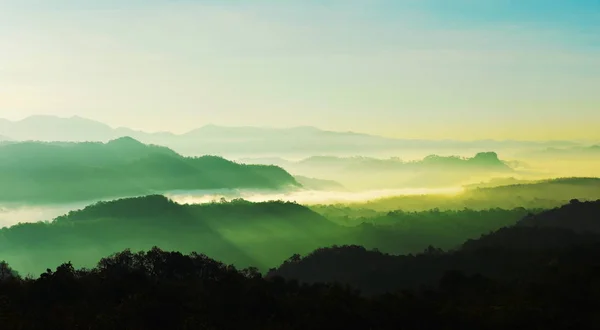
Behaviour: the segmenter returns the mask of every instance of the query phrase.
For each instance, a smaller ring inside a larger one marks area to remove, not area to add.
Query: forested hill
[[[21,273],[37,275],[47,268],[70,259],[76,267],[91,266],[101,257],[129,248],[135,251],[148,249],[155,245],[163,249],[185,252],[199,251],[219,260],[239,266],[273,267],[291,255],[297,253],[307,253],[319,247],[337,243],[331,240],[339,235],[341,228],[320,215],[299,204],[278,201],[255,203],[239,200],[192,205],[180,205],[159,194],[97,203],[80,210],[72,211],[49,222],[27,223],[0,229],[0,260],[5,259]]]
[[[145,329],[166,328],[263,329],[298,329],[535,329],[591,329],[596,325],[599,296],[600,236],[588,225],[599,220],[600,202],[572,202],[560,208],[531,215],[516,224],[469,241],[457,250],[445,252],[432,246],[415,255],[390,255],[355,245],[320,248],[303,258],[297,253],[262,278],[255,267],[237,270],[228,263],[243,260],[252,263],[270,253],[272,257],[321,243],[327,234],[317,239],[316,235],[341,230],[321,216],[298,204],[287,202],[252,203],[240,200],[199,205],[179,205],[162,196],[148,196],[96,204],[56,219],[51,223],[25,224],[0,230],[0,251],[8,263],[0,261],[0,316],[6,329],[78,329],[82,326],[98,329],[118,329],[122,323]],[[153,243],[178,252],[166,252],[158,248],[138,253],[127,250],[100,260],[101,255],[125,245],[137,250]],[[80,269],[82,257],[93,258],[86,263],[90,267],[100,259],[94,269]],[[36,267],[31,277],[19,269]],[[218,256],[224,263],[215,261],[211,256]],[[184,255],[190,249],[199,252]]]
[[[533,280],[542,273],[556,268],[561,271],[568,271],[572,262],[576,260],[581,265],[595,265],[600,268],[597,256],[600,246],[600,233],[597,226],[600,221],[600,201],[590,202],[579,202],[574,200],[569,205],[528,216],[514,226],[504,227],[475,239],[469,239],[460,248],[450,251],[444,251],[431,246],[418,255],[391,255],[375,251],[369,251],[361,246],[347,246],[319,249],[302,258],[297,256],[291,258],[277,269],[270,271],[270,276],[277,275],[312,283],[317,282],[338,282],[350,284],[366,293],[381,293],[425,285],[432,285],[439,281],[446,270],[455,270],[471,275],[479,274],[496,279],[512,280],[516,279]]]
[[[276,266],[292,255],[305,254],[324,246],[356,244],[394,254],[417,253],[433,242],[443,248],[454,248],[466,240],[505,226],[514,224],[533,210],[522,209],[477,211],[467,210],[448,212],[431,211],[410,213],[392,212],[344,225],[333,214],[325,216],[297,203],[278,201],[255,203],[239,199],[235,200],[192,205],[180,205],[159,194],[95,203],[80,210],[74,210],[49,222],[27,223],[0,229],[0,260],[5,259],[20,272],[36,274],[55,264],[70,260],[78,267],[91,265],[102,257],[124,249],[143,250],[156,246],[162,249],[186,252],[196,251],[238,266],[256,266],[263,270]]]
[[[88,142],[78,143],[8,142],[0,146],[0,201],[23,202],[57,202],[160,193],[171,190],[215,189],[232,188],[262,188],[273,189],[299,185],[291,175],[278,166],[247,165],[235,163],[216,156],[207,156],[190,158],[184,157],[165,147],[143,144],[129,137],[124,137],[105,143]]]
[[[573,198],[570,203],[561,207],[546,211],[536,216],[529,216],[519,221],[518,225],[526,227],[546,227],[568,229],[578,233],[591,233],[600,234],[600,200],[596,201],[587,201],[583,202]]]

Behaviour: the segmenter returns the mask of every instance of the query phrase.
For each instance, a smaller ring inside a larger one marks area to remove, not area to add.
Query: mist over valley
[[[600,1],[441,1],[363,0],[325,1],[0,0],[0,330],[411,330],[529,330],[600,329],[600,47]]]

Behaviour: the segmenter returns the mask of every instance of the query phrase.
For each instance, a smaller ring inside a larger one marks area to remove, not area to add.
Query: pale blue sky
[[[33,114],[76,115],[100,120],[114,126],[127,126],[151,131],[164,130],[180,132],[206,124],[286,127],[308,125],[337,130],[350,130],[402,137],[475,139],[482,138],[584,138],[599,139],[600,105],[600,0],[519,1],[499,0],[299,0],[295,1],[155,0],[0,0],[0,117],[19,119]]]

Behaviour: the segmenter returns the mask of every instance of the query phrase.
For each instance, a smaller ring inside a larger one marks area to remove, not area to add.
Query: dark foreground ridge
[[[70,263],[63,264],[54,271],[48,270],[36,279],[22,279],[5,264],[0,264],[0,317],[3,329],[273,329],[516,329],[592,329],[598,319],[600,270],[596,256],[600,253],[600,245],[564,251],[565,259],[541,268],[535,280],[511,281],[491,279],[480,275],[468,275],[459,271],[447,271],[433,287],[392,292],[367,297],[345,285],[320,283],[306,284],[274,276],[264,279],[254,268],[239,270],[195,253],[188,255],[156,249],[135,254],[125,251],[104,259],[93,269],[75,270]]]
[[[66,263],[35,278],[22,278],[5,263],[0,263],[0,318],[4,329],[332,329],[592,329],[598,324],[600,303],[600,240],[595,229],[590,229],[589,222],[598,222],[600,202],[574,202],[561,208],[531,216],[517,224],[467,242],[458,250],[447,252],[431,247],[418,255],[393,256],[355,246],[344,246],[318,250],[307,257],[294,256],[263,278],[256,268],[237,269],[200,254],[169,252],[154,248],[147,252],[133,253],[127,250],[103,259],[94,268],[76,270],[71,263]],[[538,241],[533,245],[511,243],[515,242]],[[586,220],[572,221],[584,215]],[[94,211],[103,212],[101,205]],[[75,215],[71,221],[79,221]]]
[[[339,282],[352,285],[368,294],[380,294],[391,291],[409,288],[417,288],[422,285],[435,285],[447,270],[457,270],[472,275],[480,274],[499,280],[533,280],[555,266],[569,267],[577,255],[583,258],[579,260],[584,265],[597,263],[591,253],[596,250],[600,243],[600,201],[592,202],[581,202],[574,200],[571,204],[535,215],[528,216],[513,226],[504,227],[484,235],[477,239],[469,239],[458,248],[446,251],[431,246],[422,253],[414,255],[392,255],[375,251],[370,251],[360,246],[344,246],[319,249],[302,258],[298,256],[291,258],[278,268],[270,271],[269,276],[281,276],[298,279],[307,283],[326,282]]]

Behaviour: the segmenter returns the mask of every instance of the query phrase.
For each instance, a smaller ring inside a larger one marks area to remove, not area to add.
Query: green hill
[[[239,188],[259,188],[274,189],[299,185],[292,176],[280,167],[238,164],[216,156],[184,157],[165,147],[143,144],[131,138],[125,137],[105,143],[77,143],[57,142],[53,143],[33,142],[6,143],[0,146],[0,202],[47,202],[82,201],[100,198],[150,194],[176,190]]]
[[[19,272],[39,272],[57,262],[71,261],[79,267],[89,265],[102,256],[126,249],[145,250],[155,246],[168,250],[187,252],[197,251],[239,267],[256,266],[265,269],[275,266],[293,254],[306,253],[321,247],[334,245],[357,244],[391,253],[416,253],[423,250],[431,241],[443,248],[452,248],[469,239],[518,221],[531,211],[523,209],[505,210],[496,209],[483,212],[464,210],[453,212],[432,211],[408,213],[398,211],[375,215],[345,224],[333,213],[324,216],[296,203],[277,201],[254,203],[239,199],[204,204],[180,205],[158,194],[142,197],[128,198],[107,202],[99,202],[79,210],[72,211],[49,222],[21,224],[0,230],[0,258],[9,261]]]
[[[600,220],[600,201],[590,202],[574,201],[562,207],[526,216],[514,225],[503,227],[477,238],[469,239],[456,249],[446,251],[431,246],[414,255],[393,255],[368,250],[361,246],[344,246],[318,249],[304,257],[296,256],[287,260],[278,268],[270,271],[270,276],[283,276],[289,279],[296,279],[302,282],[339,282],[352,285],[366,293],[380,293],[418,287],[422,285],[433,285],[441,279],[446,271],[451,270],[470,275],[478,274],[498,280],[519,280],[524,283],[534,280],[549,271],[554,274],[565,273],[583,266],[589,266],[597,272],[599,265],[597,256],[600,249],[600,233],[598,224]],[[433,240],[429,242],[437,245],[437,241]]]
[[[49,222],[20,224],[0,230],[0,258],[7,261],[20,272],[38,274],[54,264],[69,260],[79,267],[92,265],[101,257],[129,248],[133,250],[145,250],[155,246],[165,249],[184,252],[201,251],[209,256],[240,266],[257,266],[263,268],[274,266],[293,253],[306,253],[312,250],[336,242],[332,238],[339,234],[340,227],[321,216],[298,204],[277,201],[261,203],[253,203],[241,200],[193,205],[180,205],[159,194],[143,197],[129,198],[108,202],[100,202],[77,211],[72,211]]]
[[[498,186],[466,188],[462,193],[454,195],[412,195],[383,198],[360,203],[346,205],[353,210],[360,209],[369,209],[377,211],[391,211],[399,209],[409,211],[421,211],[436,208],[440,210],[460,210],[464,208],[483,210],[493,208],[511,209],[521,207],[532,209],[542,208],[547,209],[557,207],[567,203],[572,199],[579,199],[583,201],[600,199],[600,178],[561,178]]]

